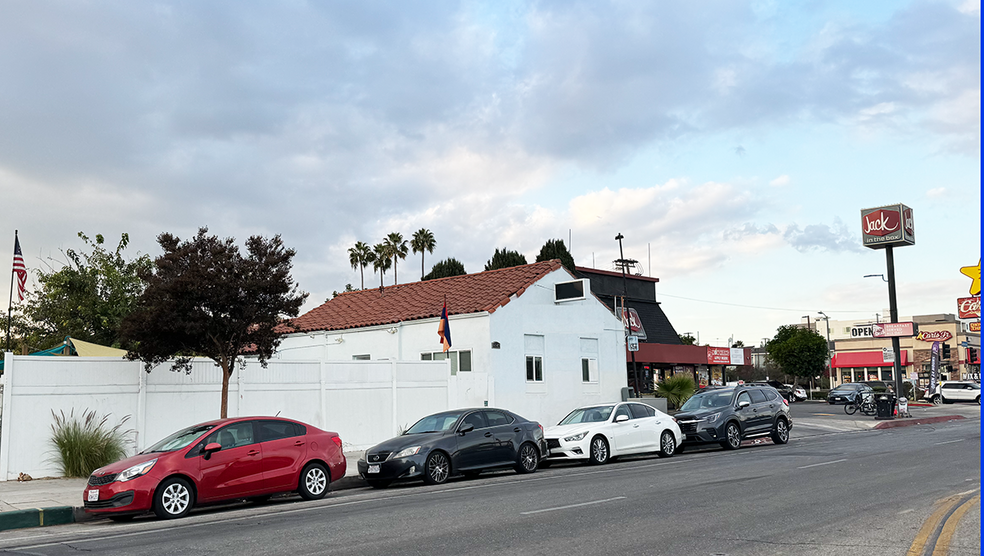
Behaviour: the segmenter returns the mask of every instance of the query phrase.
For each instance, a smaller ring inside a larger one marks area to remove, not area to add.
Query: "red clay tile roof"
[[[284,333],[348,329],[388,324],[406,321],[439,317],[446,297],[449,315],[474,313],[486,311],[490,313],[509,302],[511,295],[522,295],[528,287],[551,272],[563,267],[558,259],[520,266],[459,276],[388,286],[380,292],[379,288],[343,293],[293,320],[295,330],[283,329]]]

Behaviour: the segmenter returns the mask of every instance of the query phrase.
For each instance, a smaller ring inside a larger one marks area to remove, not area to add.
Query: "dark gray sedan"
[[[827,400],[830,405],[840,404],[853,403],[857,401],[859,394],[864,394],[873,392],[872,388],[866,384],[862,383],[848,383],[837,386],[828,393]]]
[[[519,473],[534,473],[540,461],[548,452],[541,425],[506,410],[485,408],[446,411],[422,418],[404,433],[369,449],[358,462],[359,475],[372,487],[383,488],[397,480],[421,479],[428,484],[442,484],[454,475],[476,476],[484,470],[500,468],[512,468]]]

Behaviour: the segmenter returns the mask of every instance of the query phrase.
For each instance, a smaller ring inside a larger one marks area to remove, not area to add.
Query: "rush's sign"
[[[915,241],[913,213],[911,208],[901,204],[861,210],[863,246],[874,249],[878,249],[890,246],[914,245]]]
[[[958,307],[958,318],[963,319],[973,319],[980,318],[980,297],[966,297],[957,299]]]

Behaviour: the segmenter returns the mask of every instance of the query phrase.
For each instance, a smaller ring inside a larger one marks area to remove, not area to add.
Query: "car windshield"
[[[844,384],[834,388],[833,391],[846,391],[855,390],[860,388],[860,386],[855,384]]]
[[[198,425],[184,429],[176,432],[144,450],[142,453],[161,452],[168,452],[181,449],[189,445],[204,433],[212,429],[215,425]]]
[[[724,407],[730,404],[733,393],[730,389],[721,391],[711,391],[697,394],[688,399],[681,408],[681,411],[690,411],[702,409]]]
[[[436,414],[425,417],[421,419],[403,433],[406,434],[414,434],[440,432],[444,432],[451,429],[465,411],[451,411]]]
[[[575,409],[560,422],[559,425],[565,425],[583,423],[606,422],[614,409],[614,405],[607,405],[605,406],[600,406]]]

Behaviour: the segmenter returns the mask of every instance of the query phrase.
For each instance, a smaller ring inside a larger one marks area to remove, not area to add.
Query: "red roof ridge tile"
[[[450,315],[483,312],[491,313],[526,291],[528,287],[548,274],[563,267],[558,259],[524,265],[432,280],[411,282],[344,293],[292,320],[299,332],[342,330],[438,317],[446,298]]]

